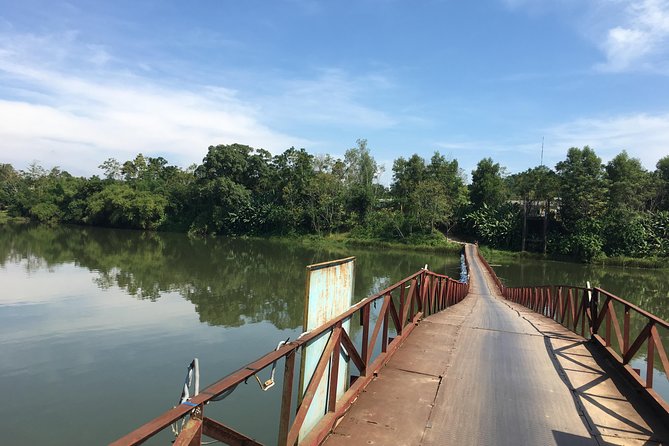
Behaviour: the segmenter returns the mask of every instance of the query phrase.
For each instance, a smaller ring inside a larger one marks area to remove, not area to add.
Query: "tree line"
[[[7,215],[25,217],[44,223],[64,223],[140,229],[180,231],[195,235],[270,235],[347,233],[349,237],[414,243],[444,239],[439,233],[455,233],[498,248],[543,250],[588,261],[599,256],[669,256],[669,155],[659,160],[654,171],[649,171],[623,151],[605,165],[591,148],[571,148],[554,169],[541,165],[513,175],[489,157],[481,160],[473,171],[469,186],[459,163],[436,152],[428,161],[417,154],[396,159],[392,167],[392,183],[388,187],[378,184],[382,169],[373,158],[365,140],[358,140],[356,146],[346,151],[343,158],[312,154],[292,147],[278,155],[240,144],[210,146],[201,164],[184,169],[170,164],[163,157],[146,157],[141,154],[122,163],[110,157],[100,165],[102,176],[76,177],[55,167],[48,171],[35,162],[23,172],[8,164],[0,164],[0,210]]]

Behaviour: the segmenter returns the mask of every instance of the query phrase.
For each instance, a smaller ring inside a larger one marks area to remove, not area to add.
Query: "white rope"
[[[199,395],[199,362],[198,358],[194,358],[188,366],[187,372],[178,405],[184,404],[191,398],[190,389],[194,379],[195,383],[193,391],[193,396]],[[176,438],[181,433],[186,422],[186,415],[181,420],[180,426],[178,420],[171,424],[172,431]]]

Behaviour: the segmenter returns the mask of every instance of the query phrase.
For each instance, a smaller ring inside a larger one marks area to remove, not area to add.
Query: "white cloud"
[[[669,41],[669,0],[632,0],[617,3],[624,8],[623,23],[608,29],[607,34],[601,45],[606,57],[606,62],[597,66],[602,70],[609,71],[621,71],[647,69],[662,69],[666,62],[663,58],[667,57],[667,45]]]
[[[305,147],[324,146],[333,144],[290,135],[281,128],[291,128],[303,133],[304,125],[313,128],[347,128],[355,130],[384,129],[395,125],[397,121],[388,114],[363,104],[361,98],[370,92],[394,88],[382,75],[362,75],[354,77],[341,70],[319,69],[313,78],[286,79],[274,74],[271,80],[258,76],[259,91],[240,91],[220,85],[175,86],[146,77],[152,72],[151,61],[134,62],[121,60],[106,46],[82,42],[76,30],[58,35],[0,34],[0,137],[3,143],[0,149],[0,162],[9,162],[21,169],[35,159],[47,167],[56,165],[75,174],[89,175],[98,172],[97,165],[110,156],[125,161],[140,152],[152,156],[164,156],[171,162],[184,166],[201,160],[209,145],[240,142],[277,153],[291,146]],[[140,67],[129,71],[128,66]]]
[[[546,135],[547,147],[550,147],[551,155],[558,160],[563,159],[568,147],[581,147],[585,145],[591,146],[605,162],[611,159],[623,150],[627,150],[630,156],[639,158],[647,169],[654,170],[656,162],[661,158],[669,155],[669,113],[652,115],[648,114],[636,114],[599,118],[581,119],[555,126],[547,130]]]
[[[276,131],[263,124],[257,108],[238,99],[234,90],[217,87],[202,87],[192,90],[168,87],[120,70],[113,70],[105,67],[112,58],[105,49],[97,46],[74,46],[75,34],[68,34],[54,41],[53,36],[30,36],[1,39],[0,50],[0,137],[3,142],[0,153],[3,162],[10,162],[20,167],[36,159],[46,166],[58,165],[77,174],[90,174],[97,171],[96,166],[109,156],[127,159],[138,153],[166,156],[170,161],[185,164],[200,162],[210,144],[240,142],[274,151],[280,151],[292,145],[305,145],[308,141]]]
[[[609,72],[648,71],[667,73],[669,68],[669,0],[595,0],[587,2],[576,0],[549,1],[545,0],[500,0],[511,9],[522,9],[532,13],[551,13],[565,15],[565,20],[577,26],[582,34],[586,36],[603,52],[605,60],[595,65],[596,70]]]
[[[669,156],[669,113],[664,114],[636,114],[580,119],[559,124],[532,132],[531,141],[524,139],[499,138],[486,140],[476,140],[463,137],[453,141],[446,140],[433,144],[441,149],[452,150],[466,172],[470,172],[479,160],[485,157],[489,157],[507,167],[509,173],[520,172],[540,164],[542,136],[545,137],[544,164],[553,168],[557,162],[565,159],[567,151],[570,147],[590,146],[605,163],[625,149],[631,157],[639,158],[644,166],[649,170],[654,170],[657,162],[662,157]]]

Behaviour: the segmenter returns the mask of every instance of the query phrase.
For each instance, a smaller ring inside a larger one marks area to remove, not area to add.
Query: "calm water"
[[[489,261],[502,281],[508,286],[555,284],[585,286],[588,281],[593,285],[604,289],[620,297],[665,320],[669,320],[669,275],[667,271],[646,269],[596,266],[553,261],[519,260],[510,261],[497,259],[493,257]],[[669,402],[669,383],[661,367],[660,359],[656,351],[654,381],[654,388]],[[633,367],[641,369],[642,377],[646,377],[646,344],[644,344],[632,362]],[[645,318],[635,317],[636,313],[631,312],[631,341],[639,333],[647,322]],[[669,349],[669,330],[659,328],[665,349]],[[617,317],[622,329],[623,317],[623,308],[615,305]]]
[[[459,277],[459,257],[423,253],[388,252],[380,249],[333,252],[295,247],[279,242],[225,239],[191,240],[180,234],[157,234],[93,228],[0,227],[0,396],[0,429],[3,433],[2,444],[106,444],[175,405],[180,393],[186,367],[194,356],[200,359],[202,385],[206,385],[273,349],[279,340],[294,339],[302,332],[305,265],[351,255],[356,255],[356,299],[361,299],[414,272],[427,263],[433,271]],[[268,392],[261,392],[255,382],[248,381],[223,402],[207,406],[207,413],[269,445],[275,442],[280,400],[280,383]]]

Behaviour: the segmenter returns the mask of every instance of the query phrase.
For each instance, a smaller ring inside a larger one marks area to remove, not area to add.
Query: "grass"
[[[0,225],[11,224],[23,224],[28,222],[30,221],[26,218],[22,217],[16,217],[10,216],[7,210],[0,210]]]
[[[368,238],[354,237],[347,233],[337,233],[328,235],[300,235],[292,236],[272,237],[272,239],[294,243],[298,243],[304,246],[327,249],[362,248],[380,248],[392,250],[404,250],[437,252],[450,253],[459,253],[462,249],[462,245],[448,240],[441,234],[435,234],[431,236],[415,237],[408,237],[401,242],[397,241],[390,241]]]
[[[575,263],[583,263],[571,257],[560,255],[529,252],[500,250],[484,246],[479,246],[480,251],[489,262],[500,261],[518,260],[522,259],[551,260]],[[637,258],[621,256],[609,257],[603,255],[592,260],[591,265],[622,267],[636,268],[659,269],[669,268],[669,259],[659,257]]]
[[[608,257],[603,256],[593,259],[592,264],[596,265],[637,268],[658,269],[664,269],[669,268],[669,259],[659,257],[637,258],[622,256]]]
[[[481,253],[486,259],[505,260],[532,259],[545,260],[549,260],[551,259],[556,260],[557,258],[547,254],[522,251],[515,251],[501,250],[482,245],[480,245],[479,249]],[[561,258],[558,260],[565,260]]]

